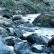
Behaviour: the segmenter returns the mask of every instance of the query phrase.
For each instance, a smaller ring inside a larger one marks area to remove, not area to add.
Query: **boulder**
[[[6,39],[6,44],[9,46],[14,46],[15,44],[13,38],[9,38],[11,39]]]
[[[52,37],[48,42],[48,47],[54,46],[54,37]]]
[[[50,11],[51,12],[47,12],[43,13],[34,20],[33,23],[34,25],[46,27],[54,27],[54,13]]]
[[[31,47],[32,52],[39,53],[43,53],[44,51],[43,52],[43,47],[44,45],[33,44]]]
[[[2,7],[0,7],[0,12],[1,14],[0,15],[7,18],[11,18],[12,16],[11,12],[8,8]]]
[[[6,36],[8,37],[1,38],[3,43],[7,45],[8,46],[14,46],[15,44],[15,37],[11,36]]]
[[[35,44],[34,43],[31,47],[32,52],[37,53],[54,53],[54,47],[51,47],[51,48],[44,45]]]
[[[12,25],[12,23],[13,23],[11,19],[8,19],[4,17],[0,16],[0,25],[3,25],[7,27]]]
[[[21,20],[22,19],[22,15],[13,15],[12,21],[13,19],[13,21],[17,20]]]
[[[14,36],[14,32],[15,30],[11,27],[7,27],[6,29],[9,35],[12,36],[10,35]]]
[[[2,38],[2,42],[8,46],[13,46],[18,43],[24,41],[24,40],[19,39],[21,38],[17,38],[13,36],[9,36]]]
[[[28,36],[25,36],[19,37],[23,40],[27,40],[29,43],[34,44],[34,43],[39,44],[47,45],[48,41],[48,38],[44,36],[40,36],[37,34],[32,34]],[[41,42],[40,43],[40,41],[41,41]]]
[[[1,40],[0,38],[0,54],[13,54],[13,51],[4,44]]]

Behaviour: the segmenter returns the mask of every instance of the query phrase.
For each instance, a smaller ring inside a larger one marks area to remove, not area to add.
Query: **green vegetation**
[[[38,4],[40,4],[42,0],[41,1],[39,0],[0,0],[0,6],[5,7],[11,10],[12,12],[12,14],[16,14],[16,10],[20,10],[18,13],[20,12],[20,14],[23,13],[21,14],[32,13],[37,13],[38,8],[39,9],[38,5],[39,6]],[[25,10],[25,11],[24,12],[24,10]]]
[[[45,12],[46,10],[46,12],[52,9],[53,9],[53,5],[52,4],[48,2],[44,2],[43,0],[0,0],[0,6],[5,7],[11,10],[12,14],[24,14],[35,13]],[[16,12],[17,10],[17,13]]]

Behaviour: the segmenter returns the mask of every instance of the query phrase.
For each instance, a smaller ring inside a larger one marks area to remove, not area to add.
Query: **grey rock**
[[[7,27],[6,29],[9,35],[12,36],[10,35],[14,36],[14,32],[15,32],[14,28],[10,27]]]
[[[0,54],[13,54],[13,51],[4,44],[1,40],[0,38]]]
[[[12,23],[13,23],[11,19],[8,19],[4,17],[0,16],[0,25],[3,25],[7,27],[12,25]]]
[[[54,48],[53,50],[54,46],[53,47],[49,47],[45,46],[43,48],[43,52],[50,53],[54,53]]]
[[[31,47],[32,52],[37,53],[54,53],[54,51],[53,49],[54,45],[53,47],[49,47],[45,46],[45,45],[33,44]]]
[[[15,45],[16,44],[23,41],[24,40],[22,40],[19,38],[15,38],[14,41]]]
[[[54,27],[54,14],[51,10],[50,12],[45,12],[43,13],[34,20],[33,23],[35,25],[45,27]]]
[[[20,15],[14,15],[12,20],[14,21],[17,20],[21,20],[22,18],[22,16]]]
[[[21,37],[23,33],[22,33],[21,29],[17,28],[16,27],[15,32],[16,37]]]
[[[7,32],[7,30],[5,28],[1,27],[0,28],[0,37],[4,37],[8,35]]]
[[[6,39],[6,44],[9,46],[14,46],[15,44],[13,38],[9,38],[11,39]]]
[[[31,47],[32,52],[37,53],[54,53],[54,46],[50,47],[48,47],[45,45],[33,44]]]
[[[43,37],[36,34],[32,34],[26,37],[21,38],[24,39],[25,39],[30,43],[34,44],[35,43],[40,44],[47,45],[48,41],[48,38],[47,38],[43,36]],[[41,41],[41,42],[40,43],[40,41]]]
[[[8,9],[4,7],[0,7],[0,12],[1,14],[0,15],[7,18],[11,18],[12,16],[11,11]]]
[[[18,43],[24,41],[24,40],[19,39],[21,38],[17,38],[13,36],[9,36],[2,38],[2,42],[8,46],[13,46]]]
[[[18,26],[22,24],[28,23],[28,22],[24,20],[23,15],[13,15],[12,20],[15,24],[16,25]]]
[[[53,45],[54,47],[54,37],[52,37],[48,42],[48,47],[51,47]]]
[[[43,36],[40,36],[36,37],[36,38],[40,40],[36,41],[40,43],[40,44],[47,45],[49,39],[47,37]],[[34,41],[35,39],[35,38],[34,36]],[[41,41],[42,42],[40,42],[40,41]]]
[[[16,53],[17,54],[30,54],[31,53],[30,48],[28,44],[29,43],[24,42],[20,42],[16,44],[14,48]]]
[[[14,46],[15,44],[14,39],[15,41],[15,37],[11,36],[6,36],[8,37],[1,38],[3,43],[9,46]]]
[[[44,53],[43,48],[44,45],[33,44],[31,48],[32,52],[39,53]]]

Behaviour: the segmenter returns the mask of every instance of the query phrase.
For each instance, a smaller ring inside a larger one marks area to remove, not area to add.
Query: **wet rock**
[[[13,15],[12,21],[13,20],[15,24],[16,26],[17,24],[17,26],[22,24],[29,23],[29,22],[25,20],[23,15]]]
[[[44,46],[42,51],[46,53],[54,53],[54,51],[53,47],[50,47]]]
[[[23,16],[21,15],[13,15],[12,21],[16,24],[14,25],[18,25],[17,26],[24,23]]]
[[[44,45],[35,44],[34,43],[31,47],[32,52],[37,53],[54,53],[53,47],[51,47],[51,48]]]
[[[25,40],[21,40],[20,38],[15,38],[14,41],[15,45],[16,44],[23,41]],[[26,42],[26,40],[24,41]]]
[[[16,44],[14,48],[16,53],[17,54],[30,54],[29,50],[30,52],[30,46],[25,42],[20,42]]]
[[[0,25],[3,25],[7,27],[12,25],[12,20],[10,19],[8,19],[4,17],[0,16]]]
[[[12,16],[11,11],[8,9],[4,7],[0,7],[0,12],[1,14],[0,15],[7,18],[11,18]]]
[[[32,36],[21,36],[20,39],[25,40],[29,41],[28,42],[33,44],[34,43],[34,39],[33,41]]]
[[[5,29],[7,30],[9,35],[11,36],[12,34],[14,37],[14,29],[12,27],[9,27]]]
[[[12,36],[10,36],[2,38],[2,42],[7,45],[10,46],[14,46],[15,44],[14,39],[16,38]]]
[[[7,32],[7,30],[5,28],[1,27],[0,28],[0,37],[4,37],[8,35]]]
[[[13,46],[18,43],[24,41],[24,40],[19,39],[21,38],[17,38],[13,36],[9,36],[2,38],[2,42],[8,46]],[[25,41],[26,41],[26,40],[25,39]]]
[[[46,27],[54,27],[54,13],[52,12],[46,12],[42,14],[36,18],[33,22],[34,26],[35,25]]]
[[[38,53],[42,53],[43,51],[42,52],[43,46],[44,45],[41,45],[33,44],[31,48],[32,52]]]
[[[15,44],[13,39],[11,37],[10,39],[6,39],[6,44],[9,46],[14,46]]]
[[[53,45],[54,47],[54,37],[52,37],[48,42],[48,47],[51,47]]]
[[[39,36],[36,34],[32,34],[28,36],[23,36],[19,38],[23,39],[21,40],[26,39],[29,43],[34,44],[34,43],[47,45],[48,41],[48,38],[43,36]],[[41,42],[40,43],[40,41],[41,41]]]
[[[12,20],[14,21],[17,20],[21,20],[22,18],[22,16],[20,15],[14,15]]]
[[[5,14],[2,16],[7,18],[8,18],[8,19],[12,17],[12,15]]]
[[[47,37],[43,36],[38,36],[40,37],[36,38],[40,40],[36,42],[39,42],[41,43],[39,44],[47,45],[49,39]],[[40,42],[40,41],[41,41],[42,42]]]
[[[0,54],[13,54],[13,51],[4,44],[3,43],[0,38]]]

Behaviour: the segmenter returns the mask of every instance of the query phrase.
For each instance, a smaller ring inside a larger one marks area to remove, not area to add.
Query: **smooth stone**
[[[21,20],[22,18],[22,16],[20,15],[14,15],[12,20],[14,21],[17,20]]]

